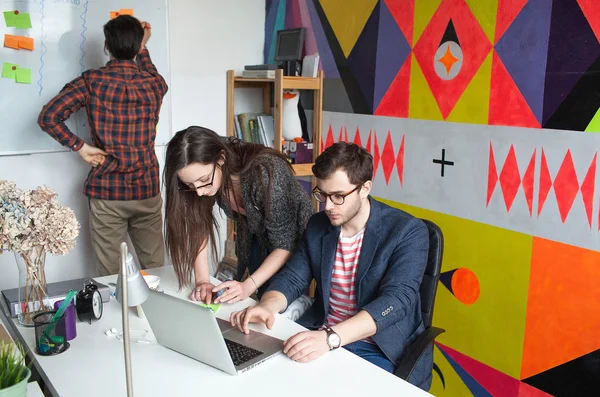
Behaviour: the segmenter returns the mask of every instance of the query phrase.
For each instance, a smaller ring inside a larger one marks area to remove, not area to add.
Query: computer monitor
[[[301,27],[299,28],[279,30],[277,33],[277,37],[274,60],[276,61],[285,63],[284,69],[286,75],[294,75],[300,70],[297,70],[302,56],[305,32],[305,28]]]

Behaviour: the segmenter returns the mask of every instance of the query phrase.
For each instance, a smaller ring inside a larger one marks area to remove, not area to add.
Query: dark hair
[[[194,271],[194,262],[200,251],[208,244],[212,250],[214,263],[218,262],[215,235],[218,224],[212,212],[216,202],[229,204],[233,175],[240,176],[262,165],[269,176],[268,192],[271,187],[271,167],[265,165],[265,154],[275,155],[287,161],[285,156],[271,148],[252,143],[245,143],[234,137],[225,138],[205,127],[191,126],[186,129],[177,132],[167,145],[165,165],[163,177],[166,194],[165,217],[165,240],[178,280],[180,288],[188,284]],[[179,191],[180,182],[177,175],[178,171],[192,163],[216,164],[220,159],[224,159],[220,189],[215,196],[199,196],[193,193]],[[234,194],[233,200],[238,208],[241,206]],[[240,216],[238,221],[244,223],[244,217]],[[269,195],[267,195],[267,210],[269,207]]]
[[[121,60],[133,60],[140,50],[144,34],[144,30],[139,20],[129,15],[121,15],[106,23],[103,28],[105,37],[105,45],[107,49],[114,58]]]
[[[337,170],[343,170],[347,175],[351,184],[355,185],[359,185],[372,179],[373,173],[373,157],[367,150],[356,144],[352,143],[347,143],[342,141],[332,145],[322,152],[316,159],[312,169],[314,176],[319,179],[327,179],[333,175]]]

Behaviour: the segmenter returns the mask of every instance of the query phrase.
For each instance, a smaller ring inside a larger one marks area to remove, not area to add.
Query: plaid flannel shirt
[[[81,76],[68,83],[42,110],[38,119],[39,127],[61,144],[75,151],[80,150],[84,143],[82,139],[71,132],[65,123],[71,114],[85,106],[87,112],[93,145],[108,153],[104,162],[96,168],[92,168],[84,185],[84,194],[89,197],[106,200],[141,200],[154,197],[160,193],[159,168],[154,145],[162,100],[168,89],[166,82],[158,72],[151,60],[148,50],[144,49],[137,57],[137,62],[132,60],[112,60],[104,67],[83,72]]]

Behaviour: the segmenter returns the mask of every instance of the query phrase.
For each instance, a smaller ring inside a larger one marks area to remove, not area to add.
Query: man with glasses
[[[406,213],[370,198],[373,170],[373,158],[366,150],[355,144],[339,142],[326,149],[316,160],[312,170],[318,181],[312,195],[324,205],[324,210],[312,216],[296,251],[279,274],[274,277],[258,305],[232,314],[231,323],[247,334],[250,322],[261,322],[272,328],[275,313],[282,313],[292,301],[301,296],[314,278],[317,284],[314,304],[298,319],[298,323],[311,330],[298,333],[285,341],[283,352],[296,362],[309,362],[332,350],[341,346],[387,371],[393,372],[397,361],[405,352],[405,348],[425,330],[421,316],[419,289],[427,261],[429,246],[429,234],[424,222]],[[410,382],[426,390],[430,387],[433,362],[431,347],[423,355],[409,378]]]

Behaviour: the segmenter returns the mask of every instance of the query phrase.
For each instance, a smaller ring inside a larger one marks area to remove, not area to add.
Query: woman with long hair
[[[314,210],[310,197],[295,177],[291,166],[285,156],[273,149],[257,144],[243,142],[234,137],[225,138],[206,128],[193,126],[176,133],[167,146],[164,179],[166,194],[166,211],[165,215],[166,245],[173,263],[180,288],[188,286],[193,278],[195,285],[190,299],[211,303],[215,292],[225,290],[215,303],[233,303],[246,298],[256,291],[259,298],[266,289],[270,278],[281,269],[293,252]],[[219,229],[213,212],[215,203],[235,222],[236,238],[235,247],[238,263],[238,272],[236,280],[224,282],[215,287],[209,280],[209,247],[213,254],[213,262],[218,263],[215,232]],[[249,275],[244,282],[239,282],[247,269]]]

